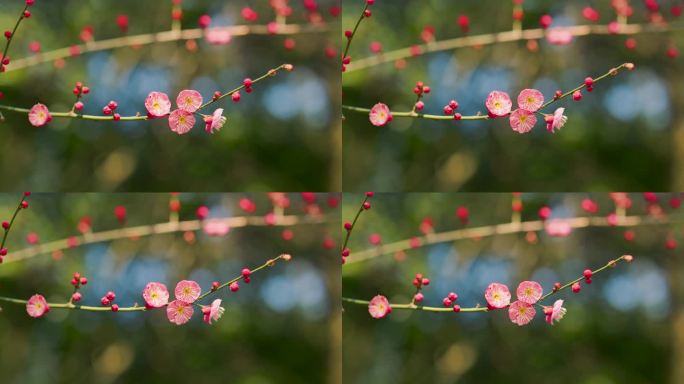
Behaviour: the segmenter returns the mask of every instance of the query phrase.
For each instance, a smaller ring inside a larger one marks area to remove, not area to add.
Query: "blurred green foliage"
[[[332,127],[339,120],[339,65],[324,55],[325,48],[336,46],[340,20],[329,15],[328,10],[335,0],[318,1],[327,32],[282,36],[235,36],[229,45],[213,46],[197,40],[198,51],[189,51],[184,41],[155,44],[88,54],[66,59],[64,68],[58,70],[50,62],[0,75],[1,104],[28,108],[40,101],[54,111],[68,111],[75,99],[71,92],[76,81],[83,82],[93,90],[84,100],[86,113],[99,115],[109,100],[117,100],[121,115],[145,113],[144,100],[150,91],[167,91],[175,109],[175,97],[181,89],[199,89],[207,101],[216,90],[227,91],[241,85],[244,78],[254,78],[283,63],[295,64],[294,73],[283,73],[256,85],[252,94],[244,94],[239,105],[226,99],[216,105],[224,109],[229,121],[219,134],[207,135],[199,121],[190,134],[179,136],[171,132],[165,119],[149,122],[104,123],[58,119],[39,130],[29,125],[26,115],[2,111],[6,121],[0,127],[0,168],[5,188],[57,191],[141,191],[196,190],[209,191],[334,190],[338,179],[332,172],[339,162],[338,139]],[[32,17],[22,23],[10,50],[10,58],[30,57],[29,42],[39,41],[44,52],[80,43],[79,33],[86,26],[92,26],[95,40],[123,36],[116,24],[117,15],[124,14],[129,16],[129,35],[166,31],[170,29],[171,1],[64,0],[35,2]],[[183,28],[196,28],[199,16],[206,13],[212,17],[212,26],[240,25],[247,23],[239,16],[242,7],[251,6],[260,14],[257,24],[265,24],[273,20],[273,12],[267,2],[194,0],[183,2]],[[13,26],[24,2],[4,2],[0,3],[0,25],[6,28]],[[307,24],[306,11],[301,4],[292,4],[294,12],[288,23]],[[293,38],[297,46],[289,51],[283,46],[286,38]]]
[[[425,112],[442,115],[442,107],[453,98],[460,102],[459,112],[465,115],[485,112],[484,101],[489,92],[496,89],[507,91],[514,102],[520,89],[535,87],[543,91],[548,100],[556,89],[569,90],[581,84],[586,76],[597,76],[624,62],[635,62],[638,69],[600,83],[577,104],[569,98],[554,105],[566,107],[569,122],[559,133],[549,135],[541,120],[530,134],[520,135],[511,130],[507,119],[481,122],[426,121],[398,118],[384,128],[370,125],[367,114],[345,111],[344,134],[344,188],[348,191],[482,191],[539,190],[556,191],[667,190],[680,189],[682,169],[677,128],[683,125],[678,111],[684,103],[681,58],[671,59],[664,54],[669,46],[681,46],[684,34],[676,31],[670,33],[648,33],[636,35],[637,49],[628,50],[624,43],[628,36],[593,36],[577,38],[568,46],[551,46],[545,41],[538,41],[539,51],[530,52],[525,41],[498,44],[423,55],[407,59],[405,69],[397,70],[392,62],[343,74],[344,104],[369,108],[381,101],[398,111],[410,111],[416,98],[412,91],[416,81],[423,81],[433,89],[425,99]],[[511,30],[511,1],[491,0],[457,2],[446,0],[397,0],[376,2],[372,8],[373,16],[362,23],[349,51],[353,62],[374,55],[370,50],[371,42],[380,42],[386,52],[422,43],[420,35],[424,27],[434,27],[436,41],[462,36],[457,21],[459,14],[470,17],[470,36]],[[525,0],[523,28],[538,28],[540,15],[549,14],[554,18],[553,27],[588,23],[581,16],[582,7],[593,6],[599,10],[604,25],[616,18],[608,2]],[[343,29],[352,28],[363,7],[363,0],[346,0],[344,4]],[[629,19],[630,23],[647,23],[648,14],[641,1],[634,1],[635,16]],[[669,2],[661,2],[662,14],[677,29],[682,23],[669,15]]]
[[[0,370],[3,383],[60,383],[77,382],[100,383],[157,383],[180,382],[289,383],[336,382],[330,372],[339,371],[339,344],[334,343],[340,331],[332,320],[339,315],[340,270],[335,251],[324,249],[322,240],[330,235],[338,241],[339,210],[327,207],[327,195],[317,195],[318,202],[327,220],[322,224],[304,224],[292,227],[294,238],[288,242],[281,238],[282,227],[255,227],[233,228],[226,237],[207,237],[200,230],[190,242],[187,234],[174,233],[88,245],[66,250],[59,260],[54,260],[49,254],[0,265],[0,295],[26,299],[35,293],[42,293],[49,301],[64,302],[73,293],[69,281],[74,271],[79,271],[91,280],[82,290],[84,304],[96,305],[107,290],[115,290],[120,306],[142,303],[141,291],[148,281],[161,281],[171,290],[180,279],[195,279],[206,289],[214,280],[221,281],[237,276],[244,267],[255,267],[284,252],[292,253],[293,260],[255,274],[250,284],[242,284],[239,293],[221,292],[214,296],[222,299],[227,312],[213,325],[204,324],[197,310],[190,323],[180,327],[169,323],[163,310],[146,313],[95,313],[54,309],[41,319],[29,318],[23,305],[0,302]],[[20,213],[8,239],[9,254],[26,246],[24,238],[30,232],[36,232],[43,243],[77,234],[76,225],[85,214],[91,217],[94,232],[121,227],[112,213],[116,205],[124,205],[128,210],[127,226],[163,223],[169,219],[169,194],[34,194],[29,198],[30,208]],[[208,205],[212,217],[239,216],[238,199],[247,196],[255,200],[258,216],[269,212],[271,205],[266,195],[220,194],[181,194],[180,220],[193,220],[198,205]],[[0,195],[0,211],[5,219],[16,206],[18,195]],[[304,215],[304,205],[300,196],[292,194],[292,207],[285,214]]]
[[[584,268],[596,268],[623,254],[636,255],[633,264],[623,263],[594,277],[591,285],[584,284],[580,294],[563,291],[544,304],[563,298],[568,315],[552,327],[545,323],[540,309],[531,324],[521,327],[511,323],[505,311],[486,313],[430,313],[396,310],[382,320],[371,319],[366,306],[344,303],[344,375],[346,383],[509,383],[532,382],[581,383],[677,383],[682,371],[679,367],[684,351],[680,336],[684,331],[677,319],[682,317],[684,292],[681,282],[684,272],[681,247],[668,251],[664,244],[669,235],[681,244],[684,212],[668,207],[669,194],[661,194],[659,203],[674,224],[631,227],[636,239],[628,243],[623,236],[625,228],[595,228],[577,229],[567,238],[552,238],[542,232],[534,236],[523,233],[463,240],[417,248],[398,255],[386,255],[353,264],[354,253],[371,248],[368,238],[373,233],[381,234],[383,245],[421,235],[418,227],[425,217],[433,218],[435,233],[464,227],[455,214],[457,206],[465,206],[470,210],[469,228],[511,221],[511,194],[398,194],[380,193],[371,199],[372,209],[363,212],[350,241],[351,257],[343,269],[343,296],[367,300],[380,293],[396,304],[409,302],[415,290],[411,283],[415,273],[422,273],[432,281],[423,291],[426,305],[442,306],[441,301],[451,290],[459,294],[458,304],[464,306],[485,305],[484,289],[491,282],[498,281],[508,285],[513,295],[518,283],[524,280],[538,280],[548,292],[554,281],[566,282],[580,277]],[[587,216],[578,206],[583,197],[592,197],[600,206],[599,216],[608,215],[615,207],[606,194],[524,194],[522,220],[537,220],[537,210],[545,204],[553,209],[553,218]],[[344,221],[352,218],[363,199],[362,195],[346,194],[343,209]],[[646,205],[640,194],[632,194],[634,206],[626,212],[630,215],[646,215]]]

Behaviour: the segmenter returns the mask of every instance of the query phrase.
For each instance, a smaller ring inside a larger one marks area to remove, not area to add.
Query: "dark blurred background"
[[[567,98],[553,106],[567,106],[568,124],[558,133],[550,135],[540,121],[530,134],[520,135],[512,131],[506,119],[478,122],[445,122],[398,118],[386,127],[373,127],[364,113],[345,112],[344,147],[344,190],[424,191],[447,190],[482,191],[523,190],[578,191],[595,190],[683,190],[684,183],[684,116],[681,112],[684,101],[681,57],[671,59],[665,53],[669,47],[682,47],[683,33],[651,33],[633,36],[594,36],[577,38],[568,46],[553,46],[545,41],[538,41],[539,51],[531,52],[524,41],[429,54],[407,59],[405,69],[397,70],[392,62],[344,74],[344,104],[369,108],[380,101],[395,110],[410,111],[416,98],[412,91],[417,80],[433,87],[425,99],[425,113],[442,114],[442,107],[454,98],[460,103],[459,113],[470,114],[485,110],[484,100],[493,89],[508,91],[514,102],[520,89],[533,87],[542,91],[548,100],[556,89],[568,90],[581,84],[586,76],[597,76],[624,62],[635,62],[637,69],[599,83],[579,104]],[[423,43],[419,35],[425,26],[434,27],[436,41],[463,35],[456,20],[460,14],[470,16],[470,36],[511,30],[512,1],[490,0],[457,3],[447,0],[396,0],[377,2],[372,8],[373,16],[362,23],[351,49],[352,62],[372,55],[370,44],[377,41],[388,51]],[[543,1],[525,0],[523,28],[538,28],[540,15],[549,14],[554,18],[553,27],[589,23],[581,17],[582,7],[593,6],[601,13],[600,24],[605,25],[616,18],[609,1]],[[351,29],[363,6],[362,1],[346,0],[344,6],[343,28]],[[649,15],[642,1],[630,1],[635,13],[629,23],[646,23]],[[670,14],[671,5],[682,5],[681,1],[658,1],[663,17],[675,27],[682,23]],[[624,45],[628,37],[636,38],[637,48],[629,51]]]
[[[119,240],[74,248],[55,259],[49,254],[0,265],[0,295],[25,299],[39,292],[52,302],[65,302],[73,290],[69,282],[72,272],[78,271],[89,278],[89,284],[82,289],[84,304],[97,305],[107,289],[117,292],[116,302],[123,307],[142,302],[141,292],[148,281],[165,282],[172,296],[176,281],[193,278],[205,289],[215,280],[225,281],[238,275],[243,267],[255,267],[284,252],[293,254],[293,260],[255,274],[250,284],[242,284],[238,293],[223,291],[213,296],[224,299],[225,315],[212,325],[204,324],[198,311],[187,325],[177,326],[169,322],[163,310],[146,313],[99,313],[53,309],[44,318],[34,319],[27,315],[25,306],[0,301],[0,370],[3,383],[140,383],[196,382],[275,383],[340,383],[341,326],[339,316],[340,269],[337,251],[323,247],[326,239],[338,242],[340,208],[331,208],[326,201],[335,195],[317,195],[315,205],[322,210],[323,224],[303,224],[291,227],[256,227],[234,228],[224,237],[208,237],[203,232],[170,234]],[[39,234],[41,244],[78,234],[76,227],[83,215],[91,216],[93,232],[121,227],[112,213],[116,205],[124,205],[128,211],[127,226],[162,223],[169,219],[169,194],[35,194],[29,198],[30,208],[20,213],[8,239],[9,253],[28,247],[25,238],[30,231]],[[220,194],[180,194],[180,220],[194,220],[197,206],[204,205],[210,207],[210,217],[243,216],[237,204],[241,197],[251,197],[256,204],[255,216],[271,212],[272,206],[266,195]],[[4,194],[0,196],[0,210],[4,221],[16,206],[19,196]],[[298,194],[290,194],[291,205],[284,214],[303,216],[306,205]],[[291,229],[294,238],[286,242],[281,236],[283,229]]]
[[[242,102],[235,104],[228,98],[216,105],[224,108],[229,122],[220,132],[208,136],[199,122],[189,134],[180,137],[169,130],[166,119],[149,122],[104,123],[56,119],[46,127],[38,129],[30,125],[26,115],[3,111],[6,120],[0,130],[0,170],[6,190],[85,191],[164,191],[173,190],[232,191],[309,190],[326,191],[339,189],[340,140],[339,119],[339,63],[325,56],[325,51],[338,45],[339,17],[331,16],[329,10],[339,0],[318,0],[319,12],[328,31],[295,35],[234,37],[228,45],[209,45],[204,40],[196,42],[199,50],[190,53],[185,41],[145,45],[138,49],[123,48],[68,58],[62,70],[48,63],[0,74],[1,104],[30,108],[34,103],[43,102],[53,111],[68,111],[74,103],[72,89],[76,81],[82,81],[93,90],[84,99],[85,113],[100,115],[103,105],[115,99],[123,116],[145,111],[144,100],[150,91],[168,92],[174,109],[176,96],[181,89],[198,89],[208,101],[216,90],[227,91],[240,85],[245,77],[254,78],[283,63],[295,64],[295,72],[281,74],[256,85],[252,94],[243,93]],[[124,14],[129,16],[129,36],[170,30],[171,1],[101,0],[64,0],[60,1],[38,1],[31,9],[33,16],[21,24],[8,56],[15,59],[33,55],[28,44],[38,40],[44,52],[80,43],[79,35],[84,27],[92,26],[95,40],[123,36],[116,23],[117,15]],[[275,19],[267,1],[228,1],[184,0],[182,28],[197,28],[200,14],[212,16],[212,26],[255,24],[265,25]],[[0,27],[10,30],[23,7],[23,1],[1,1],[0,6]],[[308,24],[306,8],[298,1],[291,4],[294,10],[289,24]],[[260,14],[258,21],[248,24],[239,13],[248,5]],[[296,43],[294,49],[286,50],[284,41],[290,37]]]
[[[511,323],[505,311],[489,313],[430,313],[396,310],[383,320],[372,319],[365,305],[344,304],[344,376],[347,383],[524,383],[681,383],[684,379],[684,271],[681,253],[683,213],[668,206],[669,194],[660,194],[658,204],[675,224],[634,227],[635,241],[629,242],[624,239],[625,228],[607,227],[574,230],[567,238],[552,238],[544,233],[503,235],[475,240],[470,239],[418,248],[399,255],[386,255],[353,264],[353,254],[370,248],[369,235],[379,233],[384,244],[421,235],[419,225],[427,216],[433,219],[435,233],[464,227],[455,215],[456,207],[465,205],[470,211],[469,227],[511,222],[511,194],[377,194],[372,199],[372,208],[362,214],[350,243],[352,253],[343,269],[343,296],[367,300],[378,294],[386,295],[391,302],[408,303],[415,292],[411,282],[416,272],[431,278],[431,284],[423,290],[426,305],[442,306],[441,300],[451,290],[459,294],[458,305],[485,304],[484,291],[489,282],[499,281],[508,285],[515,297],[515,288],[521,280],[537,280],[547,291],[554,281],[567,282],[579,277],[587,266],[594,269],[623,254],[633,254],[636,260],[631,264],[623,263],[595,276],[591,285],[583,285],[579,295],[567,289],[552,299],[564,299],[568,314],[557,324],[549,327],[539,310],[533,322],[523,328]],[[545,204],[553,209],[553,218],[587,216],[578,206],[583,198],[592,197],[600,206],[599,217],[615,209],[607,194],[524,194],[522,220],[537,220],[537,210]],[[344,194],[343,218],[349,221],[363,199],[362,195]],[[632,194],[634,206],[626,212],[630,215],[646,214],[646,205],[640,194]],[[676,249],[667,249],[665,243],[668,238],[680,243]]]

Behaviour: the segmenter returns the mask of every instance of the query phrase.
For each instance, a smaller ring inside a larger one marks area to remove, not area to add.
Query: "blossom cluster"
[[[133,311],[166,308],[167,319],[173,324],[180,325],[189,322],[195,312],[194,307],[200,308],[203,315],[203,321],[209,324],[218,320],[225,313],[225,308],[221,306],[222,300],[217,298],[208,305],[199,304],[198,301],[226,286],[233,292],[237,292],[239,288],[238,280],[250,283],[253,271],[247,268],[243,268],[239,277],[232,280],[222,285],[216,281],[212,282],[210,291],[203,293],[200,284],[192,280],[182,280],[177,283],[174,290],[174,300],[170,301],[170,294],[165,284],[158,282],[148,282],[141,293],[145,304],[144,307],[139,307],[136,303],[133,307],[121,308],[115,303],[116,295],[113,291],[108,291],[100,300],[101,307],[110,307],[111,312],[116,312],[120,310]],[[53,304],[53,307],[72,309],[97,310],[99,308],[81,306],[76,304],[84,298],[79,289],[88,284],[88,279],[75,271],[71,280],[75,290],[67,304]],[[26,310],[29,316],[36,318],[42,317],[50,311],[51,307],[49,303],[42,294],[35,294],[26,301]],[[255,271],[265,267],[273,266],[277,260],[291,261],[292,256],[288,254],[282,254],[276,258],[269,260]]]
[[[580,281],[584,280],[585,284],[591,284],[594,275],[608,267],[614,267],[620,259],[630,263],[634,258],[630,255],[625,255],[615,260],[611,260],[607,265],[595,271],[588,269],[584,270],[582,277],[564,285],[559,282],[554,283],[552,290],[549,294],[544,295],[543,287],[538,281],[521,281],[516,289],[516,300],[511,303],[512,295],[507,285],[497,282],[490,283],[484,291],[484,297],[487,304],[485,308],[478,306],[466,309],[470,311],[493,311],[507,308],[509,318],[512,323],[521,326],[529,324],[534,318],[536,314],[535,306],[541,307],[547,323],[552,325],[562,319],[567,312],[562,299],[558,299],[550,306],[542,305],[540,301],[568,287],[575,293],[579,293],[581,289]],[[412,284],[418,289],[410,304],[403,304],[395,306],[404,309],[413,309],[433,311],[444,311],[439,308],[421,306],[424,299],[421,289],[430,284],[430,280],[420,274],[416,274]],[[392,312],[392,306],[387,298],[382,295],[377,295],[368,302],[368,311],[371,317],[378,319],[383,318]],[[450,292],[442,300],[443,305],[455,312],[460,312],[464,309],[455,303],[458,299],[458,294]]]

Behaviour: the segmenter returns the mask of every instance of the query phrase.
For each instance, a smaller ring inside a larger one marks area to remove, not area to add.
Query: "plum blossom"
[[[183,301],[187,303],[192,303],[197,300],[201,293],[201,288],[197,282],[189,280],[183,280],[178,282],[174,291],[175,296],[177,300]]]
[[[524,281],[519,284],[516,293],[518,300],[524,302],[528,304],[535,304],[541,297],[543,293],[543,289],[541,285],[537,282],[533,281]]]
[[[143,291],[143,297],[145,301],[147,307],[152,308],[157,308],[165,306],[168,302],[169,297],[169,293],[166,286],[164,284],[156,282],[151,282],[146,285]]]
[[[38,103],[33,106],[28,113],[28,117],[30,124],[36,127],[41,127],[45,125],[51,121],[52,117],[48,109],[44,104]]]
[[[384,126],[390,122],[391,122],[393,118],[391,112],[389,108],[386,104],[380,103],[376,103],[372,108],[369,114],[369,118],[371,123],[376,126]]]
[[[368,306],[369,314],[374,318],[378,319],[383,318],[390,313],[391,313],[392,309],[390,304],[385,296],[380,295],[376,295],[370,302]]]
[[[572,230],[572,226],[568,222],[564,220],[553,220],[545,222],[545,230],[549,236],[556,237],[565,237],[569,236]]]
[[[204,223],[203,229],[205,233],[209,236],[224,236],[228,234],[230,230],[229,225],[225,221],[221,220],[209,220]]]
[[[172,112],[169,116],[169,126],[172,131],[177,133],[180,135],[184,134],[188,132],[193,128],[196,121],[194,115],[190,112],[181,109],[177,109]]]
[[[555,301],[552,307],[545,307],[544,310],[546,318],[546,322],[552,325],[554,321],[559,321],[563,318],[567,311],[566,308],[562,307],[564,301],[560,299]]]
[[[203,321],[209,324],[213,321],[217,321],[223,314],[226,309],[220,306],[222,299],[215,299],[210,306],[205,306],[202,308],[203,314]]]
[[[520,93],[517,99],[518,104],[519,108],[532,112],[535,112],[540,109],[544,102],[544,96],[539,90],[533,89],[523,89]]]
[[[216,131],[218,131],[225,125],[227,118],[222,115],[224,110],[221,108],[215,110],[211,116],[205,116],[204,120],[205,122],[205,131],[212,134]]]
[[[39,294],[34,294],[28,301],[26,305],[26,310],[29,316],[36,318],[40,318],[50,310],[49,306],[46,300],[43,296]]]
[[[505,92],[499,91],[492,91],[488,96],[485,103],[490,116],[495,117],[500,117],[508,115],[511,111],[512,106],[512,102],[509,95]]]
[[[551,44],[556,45],[566,45],[571,43],[574,37],[572,32],[564,28],[552,28],[547,30],[546,37],[547,41]]]
[[[506,285],[499,283],[491,283],[485,291],[485,297],[489,307],[496,309],[503,308],[509,305],[511,297],[510,291]]]
[[[149,116],[154,117],[160,117],[165,116],[170,113],[171,103],[168,97],[165,93],[159,92],[150,92],[146,99],[145,104]]]
[[[561,108],[556,109],[553,115],[547,115],[545,119],[547,124],[547,130],[553,133],[557,130],[560,130],[566,123],[568,119],[564,114],[565,108]]]
[[[509,319],[514,323],[520,326],[525,325],[532,321],[536,313],[536,311],[532,305],[522,301],[517,301],[510,305],[509,310]]]
[[[230,43],[232,39],[232,35],[228,28],[208,28],[205,33],[205,38],[209,44],[218,45],[224,45]]]
[[[194,310],[191,304],[180,300],[175,300],[167,305],[167,317],[169,321],[177,325],[181,325],[187,323],[191,318],[194,312]]]
[[[537,119],[533,112],[523,109],[517,109],[511,113],[510,118],[509,117],[511,128],[518,133],[527,133],[533,128],[537,121]]]
[[[199,91],[193,90],[182,90],[178,95],[176,100],[178,108],[191,113],[197,111],[202,104],[203,100],[202,96]]]

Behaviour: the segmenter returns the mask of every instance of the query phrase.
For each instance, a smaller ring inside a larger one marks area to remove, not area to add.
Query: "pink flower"
[[[547,322],[552,325],[554,321],[559,321],[563,318],[567,311],[563,306],[562,308],[563,300],[559,300],[555,301],[553,307],[545,307],[544,309],[546,317]]]
[[[175,300],[167,305],[167,317],[169,321],[177,325],[181,325],[187,323],[191,318],[194,312],[192,305],[186,302],[179,300]]]
[[[393,118],[390,110],[387,105],[382,103],[378,103],[373,106],[369,114],[369,118],[371,123],[375,126],[383,126],[391,122]]]
[[[573,34],[569,30],[562,28],[553,28],[548,30],[546,36],[547,40],[550,44],[559,45],[566,45],[571,43],[573,39]]]
[[[553,237],[565,237],[569,235],[572,231],[572,227],[567,221],[561,220],[553,220],[546,222],[545,227],[547,234]]]
[[[169,116],[169,126],[172,131],[177,133],[180,135],[184,134],[190,131],[194,126],[196,120],[192,113],[181,109],[177,109],[172,112]]]
[[[201,288],[197,282],[189,280],[183,280],[178,282],[174,291],[175,296],[177,300],[183,301],[187,303],[192,303],[197,300],[201,293]]]
[[[510,305],[509,310],[509,317],[512,322],[520,326],[528,324],[535,317],[536,311],[532,305],[521,301],[517,301]]]
[[[168,302],[169,297],[169,293],[166,286],[164,284],[156,282],[151,282],[146,285],[143,291],[143,297],[145,301],[147,307],[153,308],[157,308],[165,306]]]
[[[517,288],[516,293],[518,300],[528,304],[535,304],[541,297],[543,293],[543,289],[541,285],[537,282],[533,281],[522,281]]]
[[[511,112],[512,104],[510,97],[506,92],[498,91],[492,91],[488,96],[486,100],[486,106],[491,117],[500,117],[505,116]]]
[[[197,111],[202,104],[203,100],[202,96],[198,91],[194,90],[182,90],[178,95],[176,100],[178,108],[191,113]]]
[[[219,45],[223,45],[228,44],[232,40],[232,36],[229,29],[225,28],[211,28],[206,30],[205,34],[205,38],[209,44]]]
[[[28,113],[28,117],[30,124],[36,127],[41,127],[45,125],[51,121],[52,117],[48,109],[45,105],[38,103],[33,106]]]
[[[202,310],[203,310],[203,321],[209,324],[213,321],[217,321],[223,314],[225,310],[224,308],[220,306],[222,299],[215,299],[210,306],[204,306]]]
[[[544,95],[539,91],[535,89],[525,89],[520,92],[517,100],[519,108],[532,112],[536,112],[543,105],[544,101]]]
[[[522,134],[529,132],[533,128],[537,121],[537,119],[533,112],[528,111],[524,109],[517,109],[511,113],[510,117],[509,117],[511,128],[515,131]]]
[[[489,307],[496,309],[503,308],[509,305],[511,297],[510,291],[506,285],[498,283],[491,283],[487,288],[485,292],[485,297]]]
[[[203,229],[206,234],[210,236],[224,236],[229,233],[230,228],[228,224],[221,220],[209,220],[204,223]]]
[[[170,113],[171,103],[168,97],[165,93],[159,92],[151,92],[147,97],[145,102],[145,106],[147,110],[149,115],[153,117],[160,117],[165,116]]]
[[[392,310],[390,304],[387,299],[387,298],[381,295],[376,295],[370,302],[368,308],[369,312],[372,317],[377,319],[382,318],[389,314]]]
[[[212,116],[207,116],[204,118],[205,124],[205,131],[212,134],[216,131],[218,131],[225,125],[227,118],[221,115],[225,111],[221,108],[215,110]]]
[[[553,133],[556,130],[560,130],[566,123],[568,119],[564,114],[565,108],[557,108],[553,115],[546,115],[547,129],[548,131]]]
[[[40,318],[50,310],[49,306],[47,302],[43,296],[39,294],[34,294],[28,301],[26,305],[26,309],[29,316],[36,318]]]

